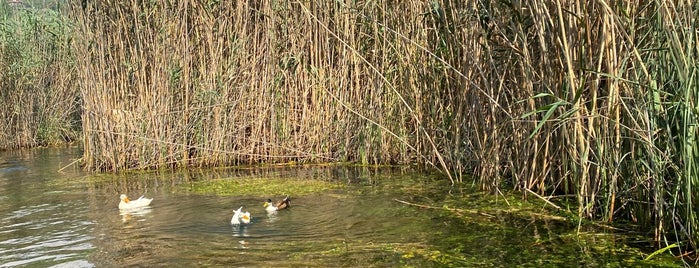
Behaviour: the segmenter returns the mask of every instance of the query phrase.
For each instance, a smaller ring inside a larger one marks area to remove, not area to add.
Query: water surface
[[[106,175],[86,175],[78,167],[68,166],[81,153],[79,148],[65,148],[0,152],[0,267],[207,267],[401,267],[483,266],[498,267],[523,266],[657,266],[642,262],[642,253],[628,244],[635,239],[618,234],[601,232],[588,236],[575,235],[575,224],[514,215],[510,213],[476,212],[484,203],[502,207],[503,201],[493,197],[450,187],[444,180],[435,180],[433,175],[413,173],[401,168],[356,168],[342,167],[217,169],[170,172],[146,172]],[[267,214],[262,206],[265,196],[219,196],[212,194],[196,194],[187,189],[197,181],[259,177],[284,179],[301,177],[322,180],[341,185],[338,189],[292,197],[292,208],[273,214]],[[155,199],[149,207],[139,211],[121,212],[117,207],[121,192],[133,198],[144,195]],[[233,211],[241,206],[252,214],[252,224],[237,226],[229,224]],[[454,210],[454,204],[473,207]],[[395,200],[403,200],[417,205],[408,205]]]

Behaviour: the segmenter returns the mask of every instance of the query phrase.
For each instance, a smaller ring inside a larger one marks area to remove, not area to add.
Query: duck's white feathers
[[[118,206],[120,210],[121,209],[129,209],[142,208],[147,206],[151,203],[153,199],[151,198],[146,198],[143,196],[135,200],[129,200],[129,198],[124,194],[123,193],[120,197],[121,200]]]
[[[243,214],[242,209],[242,205],[240,208],[234,211],[234,214],[231,220],[231,224],[237,225],[242,223],[246,224],[250,223],[251,219],[250,213],[246,211]]]

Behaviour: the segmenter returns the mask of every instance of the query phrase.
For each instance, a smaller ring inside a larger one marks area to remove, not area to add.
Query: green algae
[[[224,196],[255,196],[286,195],[295,196],[321,192],[342,188],[342,184],[313,179],[271,178],[254,178],[238,177],[236,178],[230,178],[193,182],[187,186],[188,191],[198,194],[210,194]]]

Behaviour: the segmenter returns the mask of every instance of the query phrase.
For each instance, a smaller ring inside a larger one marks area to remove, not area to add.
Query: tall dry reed
[[[345,161],[368,163],[410,163],[438,167],[457,182],[473,171],[482,187],[495,192],[503,187],[525,189],[556,200],[571,193],[577,198],[579,218],[633,221],[655,228],[657,242],[688,241],[680,250],[696,249],[698,238],[696,206],[698,196],[697,161],[697,5],[689,1],[428,1],[368,2],[358,1],[264,1],[221,3],[214,1],[105,1],[90,2],[75,8],[79,31],[75,46],[84,107],[83,121],[86,167],[97,170],[220,165],[239,163]]]

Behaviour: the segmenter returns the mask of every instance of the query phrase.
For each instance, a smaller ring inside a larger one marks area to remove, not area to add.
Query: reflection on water
[[[122,216],[122,222],[126,223],[126,222],[134,220],[145,220],[144,216],[151,212],[153,210],[149,207],[141,207],[139,208],[122,210],[121,209],[119,214]]]
[[[276,211],[266,211],[267,216],[266,219],[267,222],[272,223],[276,222],[278,219],[277,214],[280,212]]]
[[[42,149],[33,151],[0,152],[0,267],[26,266],[45,267],[94,267],[159,266],[196,267],[204,266],[305,267],[464,266],[508,266],[526,263],[571,264],[604,264],[607,258],[621,258],[612,254],[600,256],[598,249],[577,244],[543,243],[539,240],[550,236],[552,241],[563,241],[557,233],[569,228],[531,222],[501,220],[502,216],[484,219],[464,217],[458,219],[444,210],[418,208],[393,201],[397,199],[437,203],[448,195],[428,196],[411,190],[430,183],[424,176],[390,175],[397,170],[380,170],[365,168],[306,168],[284,169],[191,170],[175,173],[157,172],[122,175],[85,175],[77,168],[56,172],[81,153],[75,149]],[[294,203],[287,209],[268,214],[262,203],[269,197],[247,196],[225,197],[189,194],[185,189],[192,181],[247,176],[288,178],[287,174],[293,177],[313,178],[344,184],[346,188],[301,196],[292,196]],[[133,196],[145,195],[154,198],[150,206],[138,210],[122,211],[117,208],[121,192]],[[233,210],[241,206],[252,215],[251,224],[230,225]],[[391,191],[387,185],[403,186],[403,191]]]

